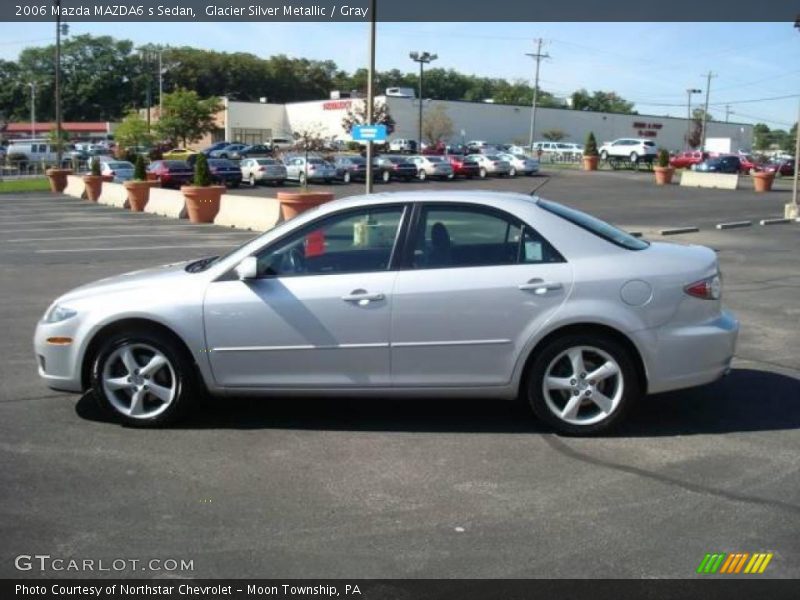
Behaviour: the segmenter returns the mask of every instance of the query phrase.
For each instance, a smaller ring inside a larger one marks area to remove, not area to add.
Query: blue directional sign
[[[385,142],[387,137],[387,133],[386,126],[381,124],[376,125],[355,125],[352,127],[351,134],[353,141],[362,141]]]

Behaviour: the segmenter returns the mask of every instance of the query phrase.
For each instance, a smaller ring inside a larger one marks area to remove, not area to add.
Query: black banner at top
[[[594,0],[571,0],[564,2],[549,0],[441,0],[434,2],[426,0],[115,0],[3,0],[0,4],[0,21],[42,22],[55,20],[59,15],[63,21],[84,22],[145,22],[149,21],[202,22],[366,22],[375,19],[388,22],[548,22],[635,21],[742,22],[793,22],[800,17],[800,2],[796,0],[665,0],[616,0],[609,2]]]

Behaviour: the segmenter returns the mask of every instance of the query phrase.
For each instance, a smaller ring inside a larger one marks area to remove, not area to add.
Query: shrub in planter
[[[131,211],[136,212],[142,212],[149,201],[149,195],[150,189],[156,182],[148,181],[145,166],[144,157],[139,155],[136,159],[133,179],[123,183],[127,193],[128,203]]]
[[[669,153],[665,148],[658,151],[657,164],[654,168],[656,183],[658,185],[667,185],[671,183],[674,170],[674,168],[670,166],[669,159]]]
[[[583,154],[583,166],[584,170],[591,171],[597,170],[599,158],[599,156],[596,139],[593,132],[589,132],[586,141]]]
[[[212,185],[210,173],[206,156],[201,153],[196,157],[193,185],[182,186],[181,190],[185,198],[187,214],[191,223],[211,223],[219,212],[221,195],[225,191],[225,186]]]
[[[100,164],[99,160],[93,160],[91,166],[91,170],[90,174],[83,177],[83,180],[85,184],[85,191],[87,199],[93,202],[97,202],[101,194],[103,179],[101,175]]]
[[[775,176],[775,172],[768,172],[756,171],[751,175],[755,191],[759,193],[767,192],[771,191]]]

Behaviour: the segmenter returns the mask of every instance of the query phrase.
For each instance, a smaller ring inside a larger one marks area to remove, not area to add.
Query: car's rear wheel
[[[349,171],[345,171],[343,175],[343,183],[348,184],[351,182],[351,174]]]
[[[486,169],[482,167],[479,172],[479,176],[481,179],[485,179],[487,177],[487,173]]]
[[[641,387],[633,360],[628,350],[613,338],[594,334],[570,334],[553,340],[540,350],[530,367],[526,391],[529,403],[538,418],[561,433],[573,435],[588,435],[603,432],[613,427],[621,420],[629,406],[641,395]]]
[[[630,155],[630,162],[634,164],[636,164],[637,163],[639,159],[639,155],[635,152],[632,152]]]
[[[255,178],[253,174],[250,174],[249,179],[249,184],[251,187],[255,187],[256,186],[256,182]]]
[[[607,150],[606,152],[605,150],[601,152],[600,155],[601,160],[606,161],[607,161],[609,156]]]
[[[196,397],[198,388],[195,370],[191,359],[186,352],[172,337],[156,332],[143,331],[131,332],[122,331],[111,336],[95,355],[91,373],[91,387],[96,400],[101,408],[126,425],[137,427],[157,427],[172,423],[184,415]]]
[[[383,171],[381,175],[381,180],[385,183],[389,183],[391,179],[391,173],[388,171]]]
[[[424,181],[427,177],[427,174],[425,170],[420,170],[418,173],[418,177],[420,181]]]
[[[516,168],[512,167],[509,172],[508,175],[511,177],[515,177],[517,173]]]

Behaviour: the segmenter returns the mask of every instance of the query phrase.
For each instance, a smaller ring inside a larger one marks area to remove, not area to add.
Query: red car
[[[741,163],[741,168],[742,172],[746,174],[753,172],[760,171],[762,167],[762,164],[758,163],[752,156],[748,155],[739,155]]]
[[[686,151],[675,155],[670,160],[670,165],[675,168],[689,168],[693,165],[700,164],[710,157],[708,152],[694,151]]]
[[[776,175],[787,176],[793,176],[795,171],[795,160],[791,159],[787,160],[783,160],[768,163],[760,168],[763,172],[776,173]]]
[[[480,170],[478,163],[469,156],[461,155],[446,155],[444,158],[451,164],[455,177],[461,176],[470,179],[475,176],[479,176]]]
[[[162,187],[179,187],[188,183],[193,179],[193,169],[187,162],[178,160],[159,160],[151,163],[147,169],[148,175],[148,179],[160,181]]]

